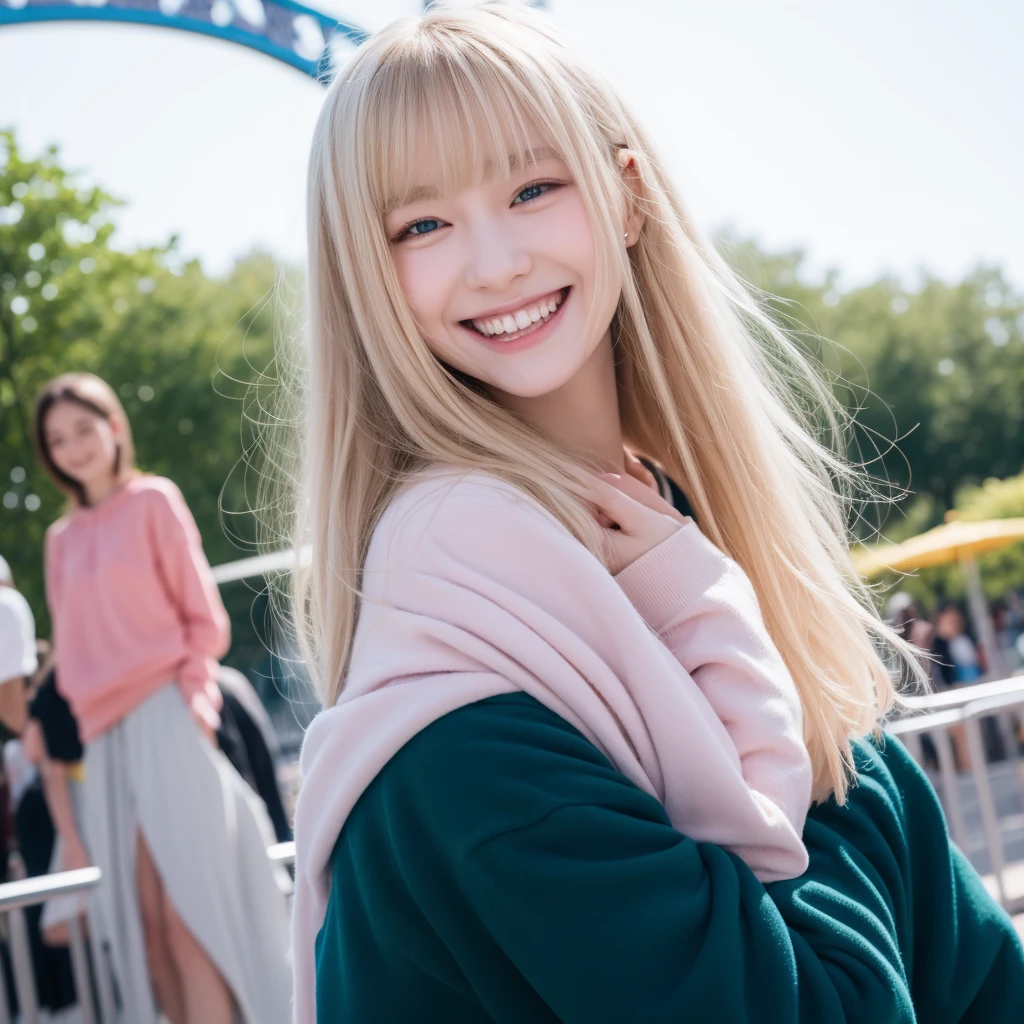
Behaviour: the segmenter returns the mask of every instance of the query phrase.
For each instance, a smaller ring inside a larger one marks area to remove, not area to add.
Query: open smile
[[[498,344],[506,344],[537,331],[555,317],[568,296],[571,288],[567,287],[527,303],[522,307],[513,311],[460,321],[462,326]]]

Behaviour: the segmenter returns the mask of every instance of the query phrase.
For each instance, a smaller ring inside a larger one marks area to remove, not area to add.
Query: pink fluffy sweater
[[[801,833],[810,801],[811,769],[802,738],[800,706],[793,682],[766,631],[752,587],[740,569],[689,523],[614,577],[543,508],[514,488],[489,476],[440,471],[415,481],[396,498],[374,532],[365,566],[361,606],[344,692],[335,706],[321,713],[309,727],[302,752],[302,782],[296,814],[296,885],[293,915],[296,1021],[315,1022],[315,937],[323,922],[329,891],[332,852],[347,815],[380,769],[414,735],[450,710],[495,695],[522,689],[577,728],[629,779],[659,800],[680,833],[733,850],[765,881],[798,876],[808,864]]]
[[[59,664],[58,685],[76,716],[84,742],[99,736],[165,684],[176,681],[186,698],[205,688],[230,642],[229,621],[207,562],[196,525],[178,488],[169,479],[139,474],[96,506],[77,508],[49,528],[46,539],[46,588]]]

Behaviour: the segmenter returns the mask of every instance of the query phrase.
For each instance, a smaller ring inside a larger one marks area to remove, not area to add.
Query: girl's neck
[[[570,457],[582,465],[600,472],[624,472],[623,442],[618,400],[613,349],[609,332],[602,340],[590,358],[569,381],[555,391],[539,396],[526,398],[496,391],[493,396],[497,403],[525,417]]]

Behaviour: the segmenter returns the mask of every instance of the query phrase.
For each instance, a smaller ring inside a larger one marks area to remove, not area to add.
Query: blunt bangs
[[[571,150],[584,137],[558,114],[569,105],[551,101],[556,93],[569,91],[565,82],[551,81],[540,66],[494,48],[493,41],[416,24],[414,37],[393,48],[375,69],[367,83],[354,143],[363,157],[365,195],[382,220],[392,210],[419,198],[448,196],[486,181],[501,180],[539,158],[538,147],[555,152],[577,176],[581,164],[590,163]],[[425,167],[430,167],[429,180],[422,180]],[[508,42],[516,50],[514,34]]]

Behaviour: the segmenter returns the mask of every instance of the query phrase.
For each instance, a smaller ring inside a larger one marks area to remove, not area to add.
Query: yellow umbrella
[[[992,673],[1001,674],[1004,668],[997,645],[992,622],[982,588],[976,557],[982,553],[1000,548],[1024,539],[1024,517],[971,522],[952,520],[899,544],[887,544],[861,549],[852,553],[853,565],[861,575],[872,576],[887,570],[906,571],[959,561],[964,573],[969,605],[978,635],[984,645]]]
[[[861,549],[853,553],[854,566],[861,575],[872,576],[888,569],[899,571],[918,569],[973,558],[983,553],[1024,539],[1024,517],[971,522],[966,522],[955,519],[899,544],[887,544]]]

